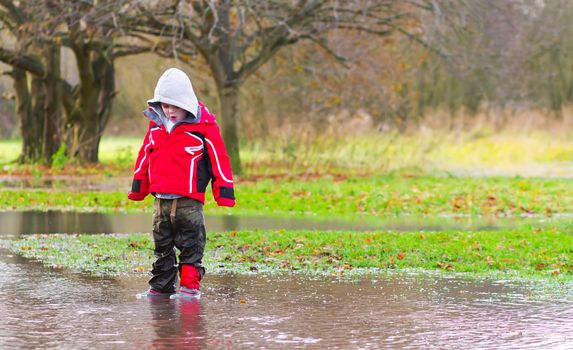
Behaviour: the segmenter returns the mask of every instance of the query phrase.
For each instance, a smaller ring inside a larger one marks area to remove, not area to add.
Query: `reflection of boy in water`
[[[152,325],[157,336],[152,342],[152,348],[157,349],[201,349],[205,347],[207,337],[205,325],[202,318],[201,311],[201,304],[199,299],[186,300],[180,303],[176,303],[160,298],[154,298],[151,304],[152,318],[153,318]]]
[[[235,202],[233,181],[229,159],[214,116],[197,99],[188,76],[180,69],[172,68],[164,72],[157,83],[153,100],[147,100],[149,107],[144,113],[150,120],[148,130],[136,161],[132,188],[128,196],[132,200],[142,200],[150,193],[155,197],[153,219],[153,236],[155,247],[154,252],[156,259],[151,272],[150,289],[137,297],[169,296],[174,293],[178,275],[180,275],[180,287],[178,295],[184,297],[189,296],[194,297],[199,295],[200,281],[205,272],[202,262],[206,240],[203,210],[207,185],[211,181],[212,191],[218,206],[234,206]],[[180,251],[178,264],[175,249]]]

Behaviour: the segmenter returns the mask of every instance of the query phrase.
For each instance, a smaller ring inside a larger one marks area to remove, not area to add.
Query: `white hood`
[[[195,94],[190,80],[186,73],[179,69],[175,68],[171,68],[166,70],[159,79],[156,86],[153,99],[147,100],[148,106],[155,107],[160,103],[165,103],[173,105],[183,109],[189,112],[196,118],[199,116],[199,107],[198,100]]]

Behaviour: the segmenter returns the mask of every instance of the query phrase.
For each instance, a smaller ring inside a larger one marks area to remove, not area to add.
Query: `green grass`
[[[21,140],[17,139],[0,139],[0,165],[4,165],[8,163],[14,162],[18,157],[21,151]]]
[[[125,137],[103,138],[99,148],[100,160],[101,164],[112,164],[125,165],[131,168],[135,161],[143,140],[143,134],[141,138],[131,137]]]
[[[573,179],[523,178],[505,178],[499,177],[479,178],[457,177],[405,177],[397,175],[345,179],[340,181],[328,176],[308,181],[291,179],[252,181],[236,183],[237,206],[232,209],[215,207],[210,191],[206,193],[207,200],[206,211],[211,212],[246,214],[309,215],[347,217],[351,216],[376,217],[407,214],[426,215],[456,214],[463,215],[515,215],[534,214],[550,216],[559,213],[573,213]],[[141,202],[134,202],[127,199],[128,185],[124,192],[76,192],[41,190],[25,190],[3,189],[0,198],[0,210],[44,210],[49,209],[108,212],[121,211],[150,211],[152,206],[152,196]]]
[[[232,271],[289,271],[298,270],[310,273],[370,273],[388,270],[421,269],[427,271],[441,271],[447,273],[468,273],[475,276],[484,276],[496,274],[527,278],[535,277],[568,281],[573,281],[573,235],[554,229],[543,230],[531,229],[490,232],[410,232],[402,233],[380,232],[284,231],[241,231],[209,233],[205,261],[208,268],[215,269],[223,267]],[[149,270],[152,259],[152,242],[149,235],[141,234],[122,235],[36,235],[3,242],[8,248],[27,257],[38,259],[48,266],[70,269],[74,271],[99,275],[112,275],[136,273],[143,273]]]

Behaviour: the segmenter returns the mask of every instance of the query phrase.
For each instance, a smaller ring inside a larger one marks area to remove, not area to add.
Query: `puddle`
[[[268,230],[284,229],[289,230],[350,230],[354,231],[377,230],[404,232],[408,231],[483,230],[497,230],[514,228],[520,225],[530,225],[541,226],[571,221],[570,217],[555,218],[551,219],[540,217],[519,217],[507,218],[485,217],[426,217],[412,216],[390,217],[366,221],[359,218],[352,220],[319,219],[313,218],[282,218],[258,216],[212,215],[207,214],[205,218],[208,231],[225,231],[255,229]],[[39,233],[126,233],[149,232],[151,228],[151,213],[113,213],[109,214],[97,213],[86,213],[51,211],[9,211],[0,213],[0,235],[8,236]]]
[[[410,276],[344,281],[334,278],[309,278],[287,275],[275,277],[260,276],[206,275],[203,294],[199,301],[137,300],[134,295],[147,287],[145,278],[97,279],[53,271],[0,250],[0,308],[4,316],[0,319],[0,348],[175,348],[198,349],[276,348],[345,349],[411,348],[459,349],[470,348],[507,349],[573,348],[573,303],[561,301],[533,301],[528,298],[530,290],[524,285],[507,285],[502,282],[465,280],[435,276],[418,277]]]
[[[137,213],[133,214],[117,213],[111,214],[50,211],[45,212],[37,211],[16,211],[12,212],[0,212],[0,234],[9,236],[39,233],[123,233],[150,232],[152,219],[150,213]],[[255,229],[318,230],[364,230],[375,229],[376,226],[357,221],[319,220],[315,219],[259,217],[255,216],[245,216],[225,215],[215,216],[205,215],[207,230],[212,231],[225,231]]]

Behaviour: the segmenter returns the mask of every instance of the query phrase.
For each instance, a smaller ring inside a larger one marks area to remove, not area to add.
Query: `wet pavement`
[[[313,278],[296,275],[282,275],[271,277],[260,275],[207,275],[204,280],[203,294],[201,300],[137,300],[134,294],[147,288],[145,278],[100,279],[54,271],[5,251],[0,251],[0,311],[0,349],[54,348],[157,349],[177,348],[194,349],[292,349],[296,348],[331,349],[573,349],[573,301],[542,301],[530,299],[531,290],[525,285],[500,281],[467,280],[437,276],[412,276],[374,277],[357,279],[330,277]]]

